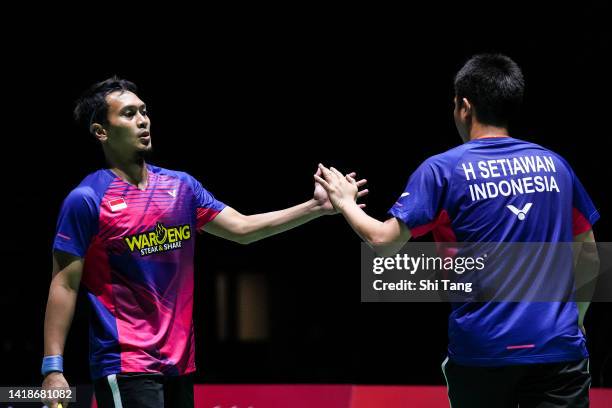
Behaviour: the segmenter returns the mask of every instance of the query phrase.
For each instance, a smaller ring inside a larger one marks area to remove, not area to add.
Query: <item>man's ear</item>
[[[472,115],[473,113],[473,108],[471,104],[467,98],[462,98],[461,103],[461,110],[466,113],[465,114],[466,116],[468,115]]]
[[[103,142],[107,141],[108,135],[106,131],[102,125],[98,123],[93,123],[90,127],[90,131],[98,141]]]

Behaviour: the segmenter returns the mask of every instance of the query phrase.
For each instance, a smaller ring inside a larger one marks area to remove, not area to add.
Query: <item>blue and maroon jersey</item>
[[[93,379],[122,372],[142,372],[181,375],[195,371],[194,332],[192,319],[193,297],[193,262],[195,233],[216,216],[225,206],[214,198],[200,183],[188,174],[148,165],[148,183],[143,191],[124,181],[107,168],[88,175],[65,199],[59,217],[53,249],[84,258],[84,269],[81,282],[92,307],[90,330],[90,366]]]
[[[573,236],[589,230],[599,217],[597,210],[568,163],[557,154],[538,145],[509,137],[477,139],[425,160],[411,176],[404,191],[389,213],[404,222],[414,238],[430,232],[437,242],[499,243],[504,242],[572,242]],[[557,362],[583,359],[588,356],[583,335],[578,326],[578,311],[575,302],[486,302],[454,303],[449,319],[449,358],[459,364],[487,366]],[[505,285],[511,288],[520,277],[529,276],[534,287],[551,285],[550,277],[541,272],[539,263],[512,258],[497,260],[499,268],[513,271]],[[572,276],[571,256],[557,265],[556,276]],[[487,274],[496,274],[496,268],[488,268]]]

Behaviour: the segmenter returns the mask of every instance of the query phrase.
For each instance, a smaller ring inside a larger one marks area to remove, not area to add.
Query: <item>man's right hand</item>
[[[352,176],[351,174],[345,176],[333,167],[328,168],[319,163],[319,171],[314,175],[315,181],[324,188],[335,210],[341,213],[345,204],[355,202],[359,195],[359,186]]]
[[[50,372],[44,379],[42,384],[42,388],[47,390],[58,389],[68,389],[69,385],[64,376],[62,372]],[[60,399],[43,399],[44,404],[51,408],[57,408],[58,402],[61,402],[63,407],[64,408],[68,407],[68,403]]]

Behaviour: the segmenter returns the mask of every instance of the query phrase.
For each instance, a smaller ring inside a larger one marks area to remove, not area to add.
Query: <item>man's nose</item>
[[[137,126],[140,128],[145,128],[148,126],[149,120],[147,116],[142,114],[139,111],[137,121]]]

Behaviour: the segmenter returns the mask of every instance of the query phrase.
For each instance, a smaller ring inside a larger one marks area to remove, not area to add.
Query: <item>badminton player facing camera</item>
[[[320,165],[322,173],[317,179],[325,188],[335,208],[342,213],[357,234],[373,246],[391,245],[397,250],[411,238],[431,232],[436,241],[463,242],[550,242],[594,241],[592,227],[599,215],[582,185],[567,162],[557,154],[538,145],[510,137],[507,126],[521,105],[524,86],[523,74],[517,64],[505,55],[475,55],[455,76],[454,121],[464,144],[425,160],[411,176],[404,191],[389,212],[392,217],[383,222],[371,218],[354,203],[358,188],[354,179]],[[452,408],[557,406],[588,407],[590,377],[582,322],[589,303],[559,302],[490,302],[454,304],[449,319],[448,359],[442,364]],[[520,272],[538,277],[537,264],[525,262]],[[555,285],[536,279],[535,285]]]
[[[279,211],[245,216],[218,200],[189,174],[157,167],[145,161],[146,154],[152,150],[151,123],[145,103],[138,97],[133,83],[113,77],[91,87],[76,104],[75,116],[100,142],[109,167],[90,174],[68,195],[62,206],[53,245],[53,270],[44,324],[43,387],[67,387],[62,361],[65,341],[72,320],[79,284],[85,290],[92,309],[90,328],[90,370],[99,407],[192,407],[194,403],[191,373],[195,372],[194,333],[192,319],[194,238],[197,232],[203,231],[243,244],[253,242],[293,228],[323,215],[335,212],[323,188],[316,183],[313,198],[301,204]],[[47,401],[53,408],[59,401]],[[366,189],[357,195],[366,195]]]

